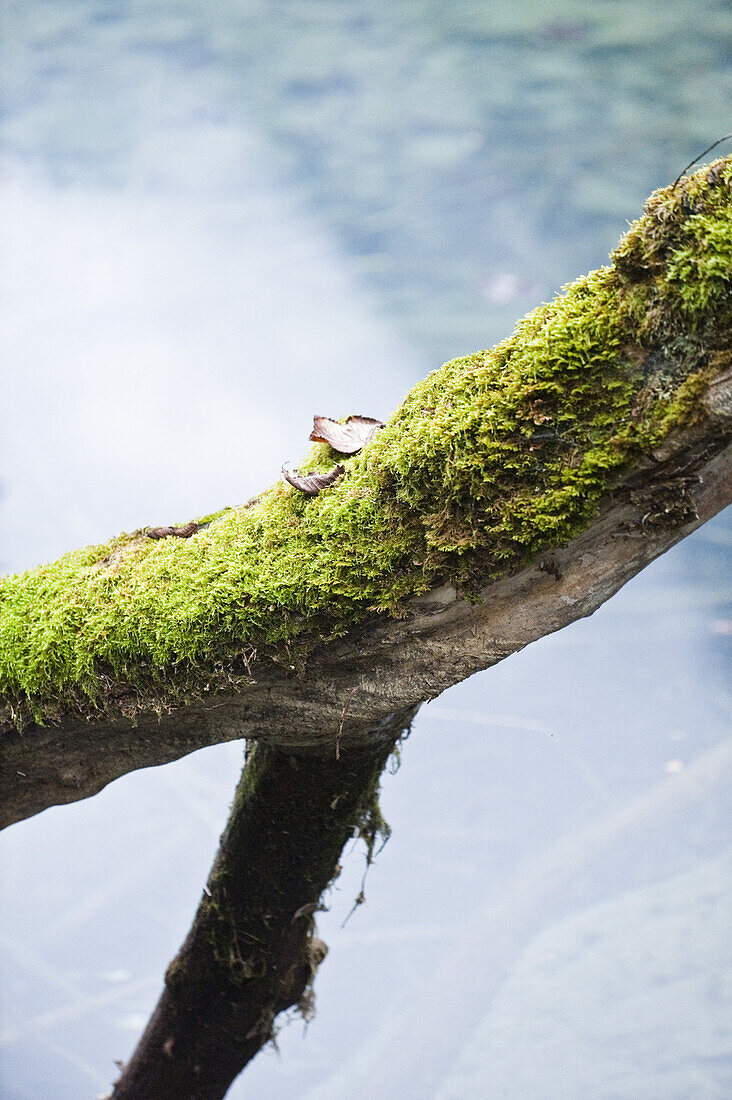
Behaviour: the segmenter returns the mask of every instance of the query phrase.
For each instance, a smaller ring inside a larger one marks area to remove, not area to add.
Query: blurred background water
[[[599,266],[651,189],[672,181],[689,159],[730,128],[732,18],[727,0],[555,2],[384,0],[5,0],[1,14],[1,322],[5,352],[0,453],[0,568],[13,572],[123,529],[177,521],[246,499],[302,455],[313,413],[386,415],[417,379],[445,359],[501,340],[519,316],[587,268]],[[229,1094],[283,1100],[493,1100],[665,1100],[732,1096],[732,882],[727,787],[732,767],[732,519],[725,513],[645,571],[599,612],[446,693],[419,714],[399,772],[383,781],[383,806],[395,833],[366,880],[367,902],[341,927],[360,888],[364,851],[354,847],[318,926],[332,950],[317,979],[317,1018],[307,1027],[292,1021]],[[3,1100],[75,1100],[104,1093],[136,1041],[194,911],[240,768],[241,746],[228,744],[119,780],[92,800],[48,811],[0,835],[0,1095]]]

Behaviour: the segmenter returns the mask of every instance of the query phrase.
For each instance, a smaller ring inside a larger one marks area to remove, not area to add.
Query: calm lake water
[[[729,129],[731,15],[727,2],[476,3],[262,0],[6,0],[2,14],[2,264],[0,295],[5,362],[0,449],[0,569],[13,572],[123,529],[177,521],[246,499],[302,455],[313,413],[387,415],[414,382],[446,358],[490,345],[508,334],[517,318],[577,274],[601,264],[651,189],[671,181],[695,154]],[[360,889],[365,853],[355,846],[318,927],[332,950],[317,979],[317,1017],[307,1028],[293,1020],[232,1089],[229,1096],[284,1100],[702,1100],[732,1096],[732,854],[728,790],[732,761],[732,516],[727,512],[650,567],[591,618],[543,640],[422,708],[382,800],[394,834],[366,879],[367,902],[343,924]],[[241,766],[242,746],[224,745],[121,779],[92,800],[48,811],[0,835],[0,1097],[4,1100],[78,1100],[103,1094],[135,1044],[197,903]]]

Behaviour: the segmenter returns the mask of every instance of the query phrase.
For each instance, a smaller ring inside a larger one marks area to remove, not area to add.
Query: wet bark
[[[371,731],[368,744],[336,754],[296,754],[261,745],[255,746],[244,768],[232,812],[189,935],[167,972],[164,991],[136,1050],[113,1091],[114,1100],[219,1100],[245,1065],[272,1036],[276,1015],[296,1006],[307,1016],[313,976],[328,949],[314,934],[314,913],[324,890],[337,873],[342,846],[358,831],[373,840],[379,777],[395,743],[411,720],[412,711],[403,711]]]

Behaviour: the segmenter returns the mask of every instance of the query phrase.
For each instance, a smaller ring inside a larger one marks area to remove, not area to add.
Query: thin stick
[[[356,685],[349,694],[341,714],[338,731],[336,738],[335,759],[340,760],[340,745],[345,719],[352,699],[357,689]]]
[[[685,167],[673,183],[671,189],[673,190],[688,170],[692,167],[708,153],[723,142],[732,138],[732,133],[717,140],[710,145]]]

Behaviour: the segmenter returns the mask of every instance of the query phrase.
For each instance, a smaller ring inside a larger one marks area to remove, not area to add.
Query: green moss
[[[577,280],[558,299],[535,310],[497,348],[451,361],[418,384],[363,453],[344,461],[345,474],[333,487],[310,499],[281,482],[251,504],[208,517],[209,525],[189,539],[150,540],[141,531],[68,554],[56,562],[4,580],[0,587],[0,691],[19,721],[25,713],[46,720],[61,712],[91,713],[96,708],[132,710],[139,706],[166,706],[200,693],[247,681],[254,653],[295,665],[306,660],[309,650],[375,613],[399,614],[406,598],[448,580],[468,594],[545,548],[567,542],[591,520],[601,497],[633,462],[694,414],[694,396],[708,374],[711,358],[728,347],[732,300],[732,158],[726,158],[672,188],[655,193],[612,257],[612,265]],[[326,445],[318,445],[302,467],[328,469],[336,458]]]

